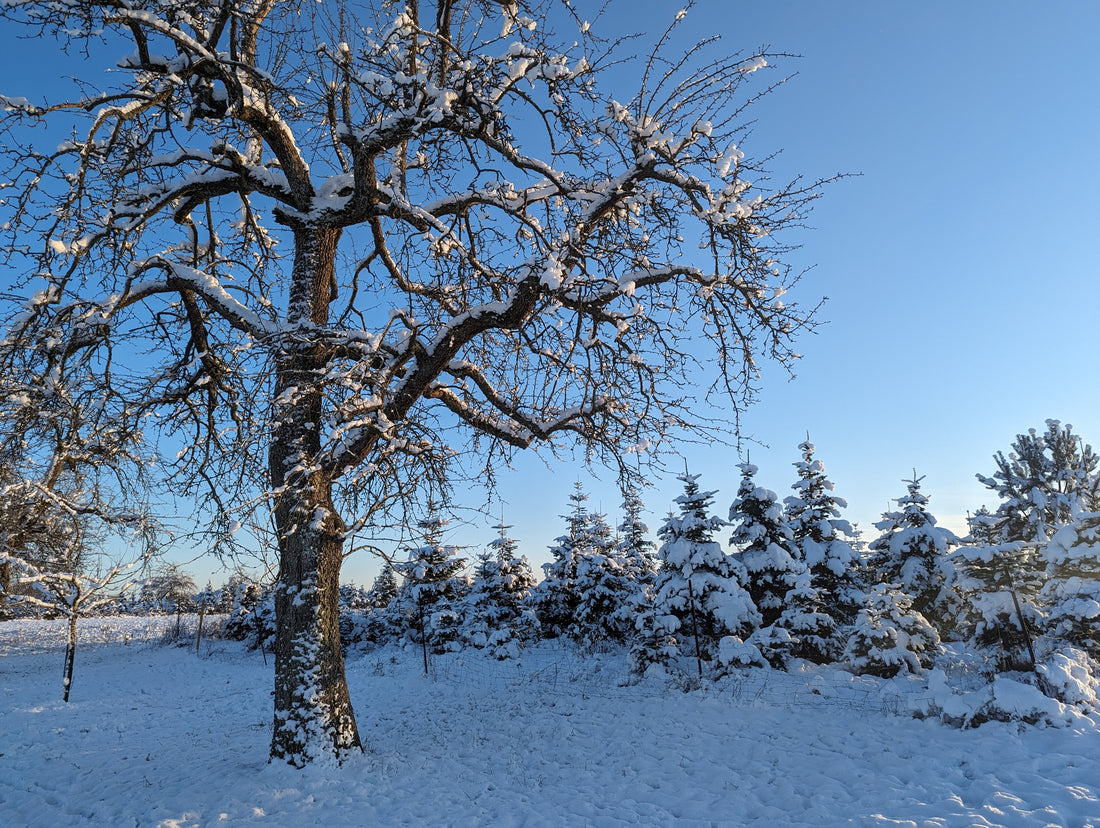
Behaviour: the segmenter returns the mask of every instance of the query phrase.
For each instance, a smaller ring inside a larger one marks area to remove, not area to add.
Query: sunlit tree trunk
[[[290,335],[282,347],[276,377],[276,423],[269,455],[271,477],[277,496],[275,514],[280,553],[279,581],[275,599],[276,616],[274,724],[271,755],[300,766],[331,749],[338,756],[361,747],[344,672],[338,621],[339,578],[342,560],[344,524],[333,503],[331,475],[316,464],[321,448],[320,428],[324,393],[318,378],[324,370],[325,356],[310,334],[313,325],[322,326],[327,322],[338,230],[308,228],[295,232],[296,252],[287,322],[302,333]]]
[[[69,699],[74,667],[77,638],[77,621],[78,617],[75,606],[69,614],[68,637],[65,659],[63,684],[64,688],[63,699],[67,704]]]

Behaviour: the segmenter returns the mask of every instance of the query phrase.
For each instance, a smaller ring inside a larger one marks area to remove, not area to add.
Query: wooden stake
[[[692,620],[693,632],[695,643],[697,665],[699,677],[702,678],[701,653],[698,629],[692,583],[690,577],[688,578],[689,594],[689,602]]]

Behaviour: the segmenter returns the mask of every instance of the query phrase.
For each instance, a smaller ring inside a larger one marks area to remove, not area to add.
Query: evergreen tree
[[[340,585],[338,594],[339,598],[339,625],[342,649],[345,653],[350,645],[365,641],[378,642],[378,633],[376,621],[371,610],[370,596],[367,590],[353,583]]]
[[[977,478],[1002,499],[996,511],[984,520],[996,538],[989,541],[990,546],[1016,542],[1021,548],[1011,556],[1013,567],[1011,577],[1016,592],[1020,597],[1034,598],[1042,586],[1045,575],[1044,546],[1059,528],[1072,522],[1079,512],[1100,509],[1100,457],[1072,431],[1072,426],[1056,420],[1046,420],[1046,432],[1039,434],[1035,428],[1017,436],[1007,457],[1001,451],[993,456],[997,469],[990,477],[978,473]]]
[[[457,649],[461,620],[457,614],[456,606],[465,593],[469,581],[461,574],[467,562],[457,555],[457,547],[442,544],[442,531],[449,521],[432,515],[418,523],[423,535],[424,544],[409,551],[408,561],[397,565],[404,579],[396,599],[390,604],[391,616],[408,639],[419,642],[422,633],[430,646],[436,653]]]
[[[736,499],[730,509],[730,521],[735,527],[730,541],[737,550],[734,556],[743,566],[748,576],[747,589],[760,613],[763,627],[770,626],[778,619],[783,609],[787,592],[794,587],[798,578],[805,569],[805,564],[798,557],[791,528],[786,521],[774,491],[754,485],[754,476],[758,470],[755,465],[747,462],[740,464],[742,478]]]
[[[642,519],[644,504],[635,485],[628,483],[624,488],[622,506],[624,517],[618,528],[621,536],[618,545],[619,553],[624,562],[638,580],[651,585],[659,564],[655,543],[647,537],[649,529]]]
[[[565,630],[572,640],[592,644],[603,641],[624,642],[633,627],[632,610],[638,606],[646,586],[637,576],[643,574],[636,569],[637,561],[624,557],[621,553],[621,545],[615,541],[603,515],[598,513],[589,513],[585,528],[583,546],[578,547],[575,554],[577,565],[574,586],[577,602],[573,618]]]
[[[586,545],[585,526],[588,520],[587,497],[579,481],[575,485],[575,491],[569,498],[572,503],[572,513],[563,517],[568,523],[567,533],[557,538],[554,546],[550,547],[552,560],[542,566],[544,577],[531,594],[531,604],[537,614],[544,636],[555,637],[563,634],[573,619],[579,600],[576,590],[578,554]]]
[[[348,584],[341,584],[339,590],[339,606],[341,610],[362,610],[370,607],[370,599],[366,590],[354,583]]]
[[[395,570],[388,560],[383,562],[382,570],[375,579],[368,593],[371,607],[377,610],[384,610],[398,595],[399,587]]]
[[[994,455],[996,470],[990,477],[978,473],[976,477],[1002,499],[995,513],[1001,541],[1021,541],[1034,544],[1043,544],[1062,526],[1072,522],[1078,512],[1100,509],[1100,476],[1098,469],[1100,458],[1067,424],[1063,426],[1058,420],[1046,420],[1047,431],[1041,435],[1034,429],[1017,436],[1007,457],[1001,451]]]
[[[651,607],[637,619],[639,636],[632,650],[635,666],[641,672],[654,663],[667,665],[679,655],[694,656],[697,651],[701,659],[713,662],[718,656],[722,640],[727,637],[745,638],[760,622],[759,613],[742,584],[746,573],[724,553],[712,536],[727,523],[709,512],[716,492],[699,490],[698,476],[686,473],[679,478],[684,484],[684,493],[675,500],[679,513],[670,516],[657,535],[664,541],[658,552],[661,563],[656,579]]]
[[[205,588],[198,593],[191,599],[197,611],[208,612],[217,612],[216,608],[220,601],[222,594],[222,590],[213,588],[211,581],[208,580]]]
[[[479,557],[470,588],[464,603],[463,614],[464,619],[463,638],[470,645],[480,648],[487,648],[499,659],[517,656],[521,646],[538,639],[539,627],[537,617],[527,606],[527,600],[536,581],[526,557],[516,554],[518,543],[507,535],[508,526],[501,524],[496,527],[500,534]]]
[[[796,494],[785,499],[786,514],[798,555],[810,570],[812,587],[820,594],[821,608],[834,619],[834,626],[839,627],[853,622],[861,604],[863,591],[859,582],[861,563],[858,534],[849,522],[840,517],[840,510],[847,507],[847,501],[832,494],[835,485],[827,478],[823,463],[813,457],[815,446],[807,440],[798,446],[802,453],[801,460],[795,464],[799,480],[792,486]]]
[[[276,623],[273,584],[264,585],[242,579],[237,582],[231,611],[223,626],[223,632],[228,638],[245,642],[250,649],[262,648],[266,651],[271,649],[275,642]]]
[[[980,652],[992,654],[998,671],[1034,669],[1031,644],[1034,631],[1039,629],[1040,616],[1032,603],[1020,594],[1018,579],[1030,566],[1031,552],[1024,542],[1002,542],[996,519],[984,506],[968,519],[970,530],[969,543],[954,552],[960,574],[958,589],[968,600],[961,619],[969,626],[971,645]]]
[[[786,667],[791,658],[799,658],[820,664],[839,660],[843,649],[838,621],[830,611],[836,608],[829,606],[821,590],[814,585],[811,572],[805,568],[796,578],[794,586],[787,592],[783,609],[773,625],[760,630],[750,640],[773,666]]]
[[[1074,522],[1059,529],[1046,545],[1047,579],[1039,597],[1049,611],[1045,622],[1045,632],[1055,640],[1065,642],[1085,650],[1094,658],[1100,658],[1100,513],[1081,514]]]
[[[502,522],[492,527],[498,531],[498,537],[493,539],[490,543],[489,547],[497,561],[501,563],[508,561],[517,559],[518,542],[514,538],[510,537],[507,530],[514,528],[510,525],[503,524],[503,517]]]
[[[382,568],[365,595],[367,610],[362,619],[360,628],[356,630],[358,638],[378,644],[386,644],[405,632],[405,625],[403,617],[400,624],[395,623],[399,617],[396,611],[396,601],[400,588],[394,565],[387,559],[383,559]]]
[[[959,613],[959,599],[955,590],[957,575],[949,553],[960,541],[951,531],[936,525],[936,519],[927,509],[928,499],[920,490],[921,480],[914,472],[913,478],[905,481],[908,494],[896,500],[901,510],[884,513],[882,520],[874,525],[883,533],[869,545],[872,553],[870,564],[878,583],[894,585],[912,599],[913,610],[929,619],[942,635],[954,629]]]
[[[844,657],[854,672],[889,678],[904,670],[915,673],[930,665],[939,641],[938,635],[922,614],[914,610],[912,599],[889,584],[879,584],[873,588],[850,633]]]

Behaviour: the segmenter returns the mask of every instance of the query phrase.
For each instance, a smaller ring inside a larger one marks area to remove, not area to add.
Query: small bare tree
[[[51,615],[59,615],[67,620],[67,633],[63,680],[63,700],[69,702],[78,638],[78,622],[80,618],[94,615],[97,609],[114,601],[133,580],[135,569],[147,556],[143,553],[112,560],[101,554],[89,555],[77,532],[71,540],[71,544],[59,558],[52,559],[48,567],[39,568],[32,559],[4,550],[0,551],[0,559],[11,566],[8,601],[12,604],[35,607]],[[82,570],[74,559],[84,559],[96,557],[96,567],[90,571]]]
[[[44,359],[96,361],[106,369],[93,381],[127,418],[180,451],[170,467],[179,485],[205,491],[215,527],[236,527],[247,504],[271,503],[280,552],[272,755],[300,766],[325,753],[339,757],[360,746],[340,653],[336,593],[346,538],[376,530],[423,494],[436,500],[471,448],[476,473],[529,446],[583,445],[589,458],[626,468],[629,454],[660,446],[669,433],[715,433],[692,389],[708,387],[727,403],[719,419],[729,422],[756,391],[758,357],[790,362],[792,335],[809,324],[807,315],[780,298],[793,283],[781,230],[800,223],[821,182],[772,187],[764,171],[743,154],[744,107],[767,88],[752,81],[772,56],[668,47],[672,29],[637,67],[638,88],[623,98],[602,93],[597,80],[619,58],[563,0],[368,0],[285,5],[263,0],[7,0],[0,14],[28,31],[101,52],[128,42],[106,88],[84,77],[79,95],[60,103],[6,97],[3,132],[9,175],[5,248],[40,287],[11,326],[8,345],[37,347]],[[35,150],[33,128],[60,120],[67,139]]]
[[[6,613],[28,606],[66,619],[68,631],[64,671],[64,701],[69,701],[77,643],[78,620],[113,600],[130,582],[138,566],[151,559],[156,527],[138,504],[127,508],[127,495],[142,495],[141,463],[132,435],[119,428],[111,407],[98,395],[74,393],[61,382],[62,372],[35,373],[36,350],[26,350],[21,361],[9,361],[0,382],[0,567],[5,575],[0,586],[0,602]]]

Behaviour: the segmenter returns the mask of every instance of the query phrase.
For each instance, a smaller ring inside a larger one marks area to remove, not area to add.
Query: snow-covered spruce
[[[997,468],[992,475],[977,474],[977,479],[995,493],[1001,501],[989,521],[1000,542],[1021,541],[1039,548],[1062,526],[1072,522],[1078,513],[1100,509],[1100,473],[1100,457],[1073,430],[1071,425],[1048,418],[1045,431],[1041,435],[1034,427],[1025,434],[1018,434],[1008,455],[998,451],[993,458]],[[1029,593],[1026,579],[1017,578],[1018,588]],[[1042,561],[1036,561],[1030,572],[1037,575],[1042,569]]]
[[[274,598],[274,585],[270,584],[263,585],[247,581],[241,581],[236,584],[229,615],[223,626],[224,635],[228,638],[245,642],[251,649],[262,648],[269,652],[274,645],[276,626]]]
[[[796,576],[795,584],[787,593],[781,614],[771,626],[760,629],[749,639],[774,666],[784,667],[795,657],[820,664],[839,660],[844,647],[843,630],[836,618],[836,608],[830,605],[824,591],[815,585],[810,570],[806,569]]]
[[[448,523],[447,519],[433,515],[419,522],[424,541],[421,546],[410,549],[407,561],[396,565],[404,578],[397,595],[385,611],[399,636],[412,643],[425,643],[435,652],[453,651],[461,647],[461,628],[460,605],[470,582],[462,573],[466,565],[465,559],[458,557],[458,548],[442,543],[442,530]]]
[[[619,526],[620,539],[618,543],[618,551],[624,565],[632,572],[635,579],[646,586],[651,586],[660,563],[655,544],[648,538],[649,528],[642,519],[644,503],[636,486],[628,482],[623,490],[623,519]]]
[[[571,497],[572,511],[567,517],[568,531],[551,548],[552,560],[543,566],[544,578],[531,593],[531,604],[536,611],[544,634],[551,637],[564,636],[576,642],[592,645],[602,641],[624,642],[633,627],[633,619],[646,587],[634,560],[623,557],[603,514],[589,510],[586,505],[588,497],[578,482]]]
[[[1100,513],[1085,513],[1077,516],[1073,523],[1059,529],[1045,546],[1046,570],[1046,581],[1038,597],[1047,614],[1043,624],[1044,634],[1058,642],[1085,650],[1092,658],[1100,658]]]
[[[527,604],[532,589],[537,581],[525,556],[518,554],[516,541],[507,535],[508,526],[501,524],[496,527],[500,533],[479,556],[469,588],[462,603],[461,612],[463,619],[462,637],[465,644],[478,649],[487,649],[498,659],[513,658],[519,655],[521,648],[536,641],[539,636],[539,625],[537,617]]]
[[[730,654],[734,649],[729,642],[722,650],[722,640],[732,638],[741,643],[760,623],[760,616],[743,584],[746,575],[742,567],[723,552],[713,535],[727,525],[723,519],[709,512],[716,492],[699,490],[698,476],[686,473],[677,478],[684,483],[684,493],[675,499],[678,514],[671,515],[657,534],[663,541],[658,553],[661,563],[653,590],[653,601],[637,619],[637,638],[631,650],[635,668],[644,673],[652,664],[695,670],[685,662],[698,656],[700,660],[722,667],[720,653]],[[744,661],[760,660],[758,652],[754,658],[746,657]]]
[[[822,605],[838,626],[853,622],[862,600],[860,539],[858,531],[846,520],[841,517],[841,510],[847,507],[847,501],[833,494],[834,484],[826,475],[824,464],[814,457],[815,447],[808,439],[799,445],[801,459],[795,463],[799,478],[791,487],[797,493],[784,499],[786,516],[798,555],[811,572],[811,585],[820,592]]]
[[[761,616],[761,625],[767,627],[774,623],[782,612],[788,591],[794,587],[799,575],[806,570],[804,562],[799,559],[792,530],[785,518],[775,492],[755,484],[754,477],[759,469],[754,465],[748,462],[740,464],[742,475],[737,495],[729,511],[729,522],[734,526],[730,541],[734,550],[733,558],[741,564],[748,576],[747,589]]]
[[[938,634],[945,637],[955,632],[961,611],[960,600],[956,590],[957,575],[950,553],[960,542],[950,530],[938,526],[935,518],[927,509],[928,499],[921,491],[920,484],[924,477],[917,477],[915,473],[911,479],[903,481],[907,487],[907,494],[896,500],[901,510],[886,512],[875,525],[881,534],[870,544],[869,577],[874,583],[895,585],[911,598],[913,610],[928,619],[936,628]]]
[[[969,544],[959,547],[953,554],[959,576],[957,588],[963,603],[961,620],[972,647],[984,656],[993,670],[1000,672],[1034,669],[1033,657],[1034,637],[1042,628],[1042,614],[1033,598],[1019,588],[1021,574],[1029,568],[1032,559],[1031,548],[1022,542],[1003,542],[988,544]],[[989,537],[972,529],[972,537]]]
[[[847,633],[848,639],[844,654],[844,660],[853,672],[889,678],[903,671],[916,673],[931,665],[939,642],[938,634],[924,616],[913,609],[911,597],[889,584],[879,584],[869,592],[854,624]]]
[[[586,525],[589,519],[586,504],[588,497],[578,480],[570,497],[572,508],[570,514],[562,516],[568,527],[566,534],[559,536],[550,548],[551,560],[542,565],[543,578],[535,587],[530,598],[530,605],[535,609],[544,637],[557,637],[563,635],[573,618],[579,599],[575,588],[578,556],[586,544]]]

